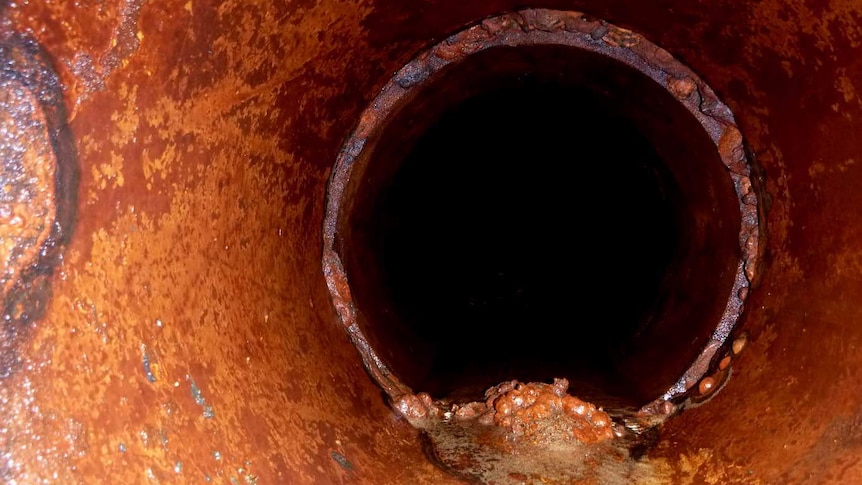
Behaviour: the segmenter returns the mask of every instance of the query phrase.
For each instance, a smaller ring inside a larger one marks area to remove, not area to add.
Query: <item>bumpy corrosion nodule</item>
[[[552,384],[540,383],[522,383],[515,380],[502,383],[485,391],[485,400],[463,404],[448,404],[442,401],[434,402],[427,393],[405,394],[393,402],[394,408],[418,427],[426,427],[439,420],[453,420],[467,425],[496,426],[505,431],[510,438],[523,441],[574,441],[585,444],[598,443],[614,437],[613,422],[608,414],[593,404],[567,394],[569,384],[568,380],[557,378]]]

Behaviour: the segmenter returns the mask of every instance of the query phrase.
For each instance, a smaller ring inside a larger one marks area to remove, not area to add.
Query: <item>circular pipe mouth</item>
[[[462,402],[481,399],[483,390],[504,380],[541,381],[565,377],[578,395],[607,408],[667,412],[666,401],[679,401],[693,393],[710,394],[716,385],[698,386],[718,366],[754,276],[759,246],[758,205],[740,135],[730,111],[694,73],[641,36],[573,12],[528,10],[483,21],[422,53],[397,72],[364,113],[340,154],[328,188],[323,267],[336,308],[371,374],[393,400],[416,390]]]

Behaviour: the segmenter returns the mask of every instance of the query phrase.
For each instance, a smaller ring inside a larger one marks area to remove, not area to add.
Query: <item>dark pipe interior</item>
[[[678,378],[710,335],[725,304],[736,267],[739,218],[734,191],[711,141],[684,107],[652,80],[623,64],[596,54],[557,45],[490,49],[436,75],[418,95],[405,102],[364,151],[349,188],[351,200],[340,226],[340,247],[365,331],[377,351],[409,386],[436,396],[478,397],[485,388],[507,379],[535,381],[567,376],[575,393],[607,405],[638,406],[658,396]]]
[[[680,240],[671,200],[678,191],[652,147],[631,122],[603,108],[593,94],[527,78],[519,86],[484,93],[453,108],[422,137],[406,157],[393,184],[383,188],[376,202],[371,228],[373,257],[383,270],[382,284],[391,289],[395,311],[424,341],[440,338],[432,369],[433,379],[419,387],[442,395],[467,376],[465,370],[487,370],[489,379],[546,379],[580,370],[614,381],[612,356],[616,342],[634,333],[652,310],[664,273]]]

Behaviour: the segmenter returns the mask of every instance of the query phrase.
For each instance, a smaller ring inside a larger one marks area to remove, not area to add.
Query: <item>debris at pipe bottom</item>
[[[640,438],[613,421],[604,410],[567,393],[569,384],[566,379],[554,379],[553,384],[539,383],[522,383],[516,380],[504,382],[485,391],[485,400],[467,403],[453,403],[446,400],[434,401],[428,393],[406,394],[394,401],[392,406],[414,426],[423,432],[426,452],[438,465],[453,474],[474,482],[494,484],[545,483],[593,483],[631,483],[631,479],[642,479],[650,474],[649,466],[634,459],[630,451]]]
[[[504,429],[512,439],[527,439],[535,441],[576,441],[586,444],[601,442],[614,437],[613,424],[608,414],[594,405],[567,394],[569,380],[557,378],[552,384],[538,383],[525,384],[515,380],[504,382],[485,391],[485,400],[463,404],[448,404],[444,401],[433,402],[427,393],[404,395],[394,403],[394,408],[417,427],[422,428],[426,421],[444,420],[473,421],[480,425],[489,426],[494,425]]]

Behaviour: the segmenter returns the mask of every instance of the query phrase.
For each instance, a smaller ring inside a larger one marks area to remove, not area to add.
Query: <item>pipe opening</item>
[[[503,380],[546,381],[563,375],[594,399],[635,406],[659,396],[683,372],[705,342],[724,307],[738,261],[739,212],[735,192],[711,140],[697,122],[673,96],[644,75],[612,59],[569,47],[534,46],[488,49],[441,75],[406,103],[381,132],[368,156],[362,178],[354,179],[356,201],[341,223],[342,255],[365,332],[409,386],[439,396],[481,397],[481,391]],[[661,352],[643,351],[642,346],[659,344]]]
[[[395,316],[389,325],[405,325],[410,336],[399,345],[427,353],[427,362],[408,383],[439,397],[466,390],[480,392],[501,380],[546,381],[561,375],[624,398],[639,400],[620,383],[619,365],[628,344],[655,313],[663,278],[688,222],[675,180],[647,138],[602,94],[532,72],[505,73],[498,86],[453,106],[437,120],[432,120],[402,161],[372,160],[370,170],[387,163],[399,164],[392,177],[379,185],[365,184],[367,196],[351,215],[353,257],[349,258],[348,277],[369,264],[381,270],[356,288],[357,302],[371,320],[384,322],[380,309]],[[380,147],[406,139],[397,131],[384,135]]]
[[[658,396],[682,374],[709,338],[724,308],[739,260],[738,236],[740,223],[737,195],[711,139],[691,114],[671,94],[642,73],[605,56],[566,46],[524,46],[491,48],[437,74],[397,109],[362,153],[346,193],[354,197],[338,225],[338,244],[363,329],[372,345],[409,387],[440,396],[477,399],[483,390],[503,380],[543,381],[566,376],[580,394],[606,405],[638,406]]]

